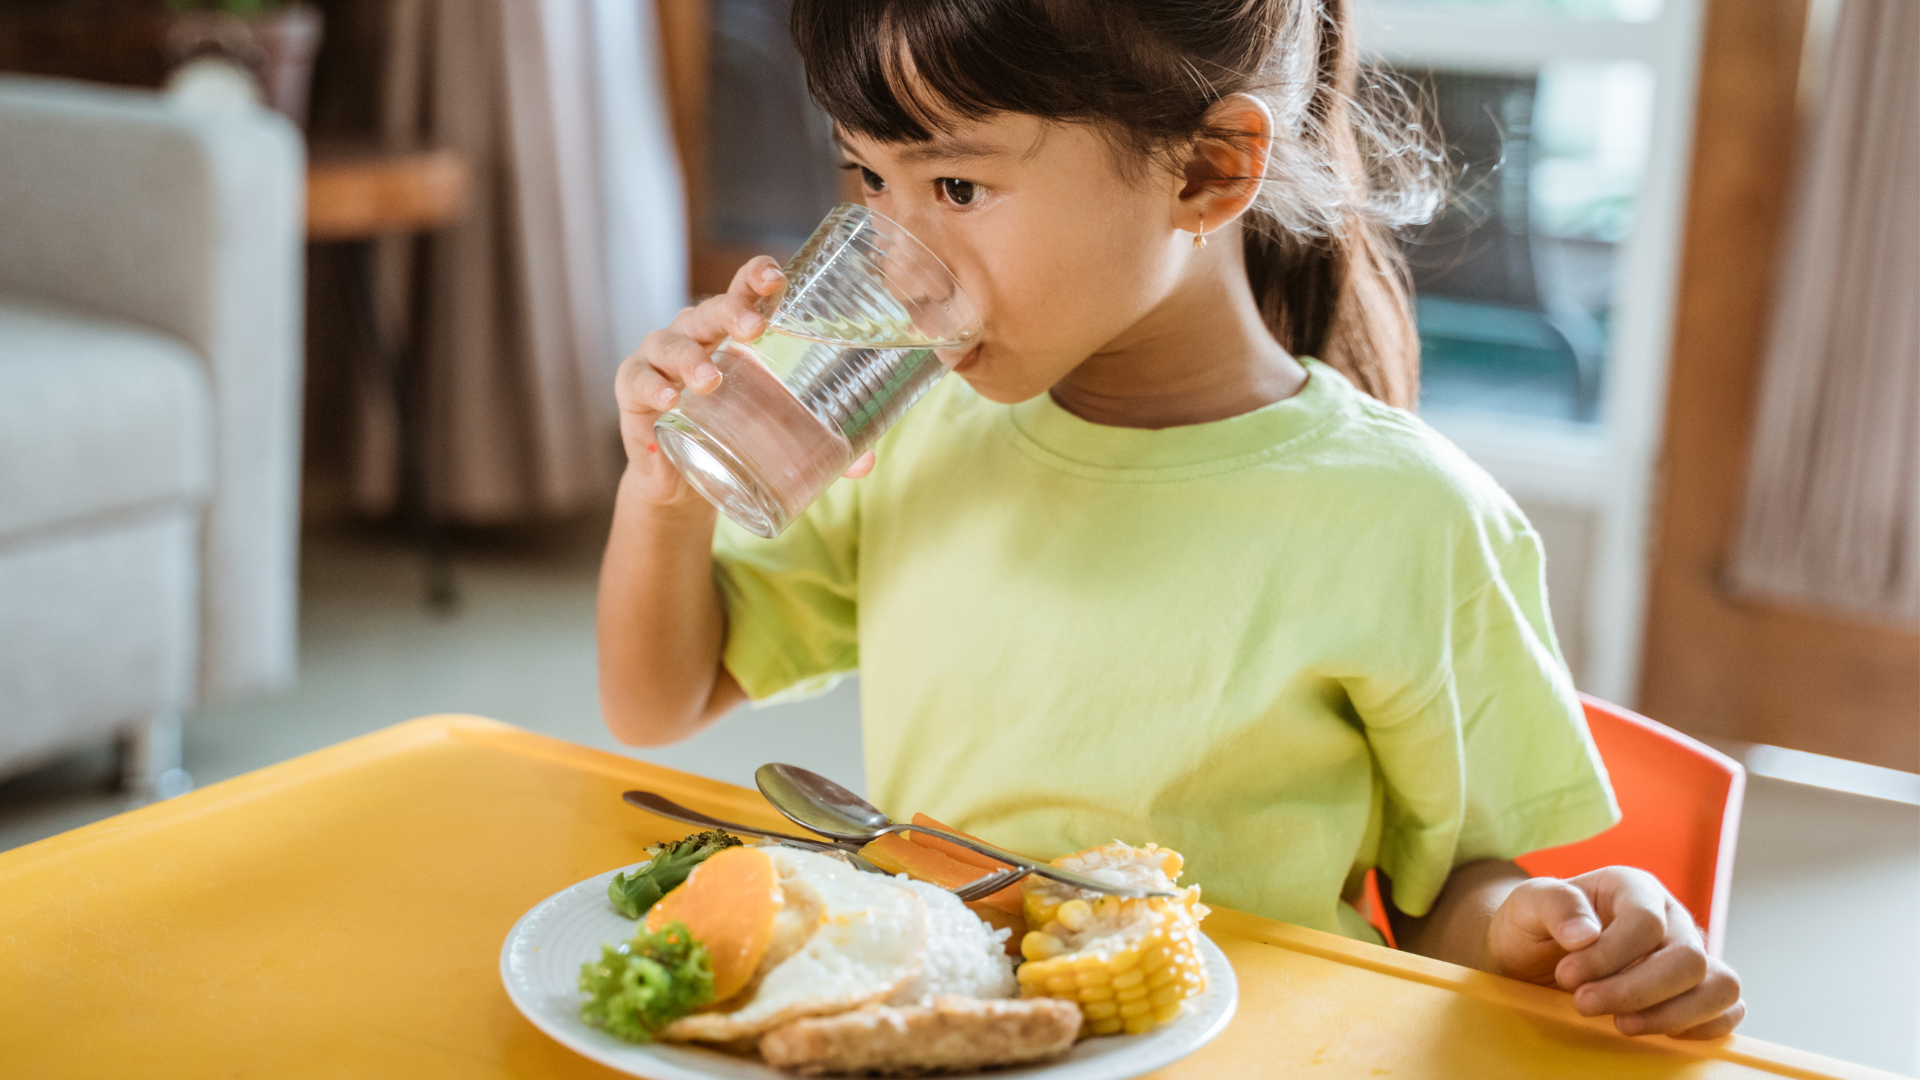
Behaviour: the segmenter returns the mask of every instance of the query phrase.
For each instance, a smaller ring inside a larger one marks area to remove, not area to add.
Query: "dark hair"
[[[1355,100],[1358,63],[1350,26],[1350,0],[794,0],[791,26],[813,96],[848,131],[887,142],[927,142],[934,117],[980,120],[1001,113],[1023,113],[1054,121],[1101,125],[1135,152],[1164,159],[1200,138],[1233,138],[1237,133],[1208,129],[1205,113],[1220,98],[1243,91],[1265,99],[1276,117],[1272,156],[1260,197],[1245,218],[1245,267],[1270,332],[1292,353],[1317,356],[1346,375],[1362,390],[1390,404],[1411,408],[1417,398],[1419,353],[1402,259],[1388,229],[1429,218],[1440,197],[1433,156],[1419,127]]]

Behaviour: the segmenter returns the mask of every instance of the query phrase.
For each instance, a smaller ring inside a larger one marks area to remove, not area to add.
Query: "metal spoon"
[[[834,782],[798,766],[770,763],[756,770],[756,782],[762,793],[777,810],[801,826],[830,839],[866,843],[889,833],[918,832],[936,836],[967,849],[1058,882],[1086,890],[1126,897],[1172,897],[1172,893],[1109,883],[1019,855],[943,830],[912,824],[895,823],[874,806]]]
[[[712,829],[717,828],[731,833],[774,840],[800,848],[844,857],[857,869],[877,873],[885,873],[881,869],[858,855],[845,844],[801,837],[725,821],[688,808],[655,793],[637,790],[624,792],[623,798],[628,804],[660,816],[698,827]]]

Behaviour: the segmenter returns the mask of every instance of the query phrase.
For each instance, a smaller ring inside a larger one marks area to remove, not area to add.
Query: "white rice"
[[[919,1004],[936,995],[957,995],[989,999],[1012,998],[1018,991],[1011,958],[1003,951],[1010,930],[991,928],[946,889],[899,874],[893,879],[920,895],[928,911],[928,943],[919,972],[888,1000],[889,1005]]]

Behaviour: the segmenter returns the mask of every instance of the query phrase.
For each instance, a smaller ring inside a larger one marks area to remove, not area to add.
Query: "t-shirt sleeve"
[[[1537,535],[1523,526],[1485,557],[1490,571],[1458,598],[1445,622],[1443,647],[1429,688],[1398,714],[1362,715],[1385,788],[1377,864],[1392,881],[1395,906],[1415,917],[1427,913],[1454,866],[1487,857],[1507,859],[1584,839],[1614,824],[1620,815],[1549,622],[1542,553]]]
[[[753,701],[811,695],[823,691],[858,666],[858,487],[852,482],[838,481],[777,538],[763,540],[723,518],[715,532],[712,567],[727,615],[727,637],[722,656],[724,666]]]

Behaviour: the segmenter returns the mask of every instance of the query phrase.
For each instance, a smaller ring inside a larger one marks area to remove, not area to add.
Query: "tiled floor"
[[[416,570],[407,553],[379,534],[342,526],[310,533],[304,562],[301,678],[294,690],[275,699],[212,711],[188,721],[186,766],[205,784],[424,713],[472,711],[589,745],[618,749],[599,723],[595,689],[592,608],[601,525],[585,521],[578,526],[464,541],[460,562],[464,604],[453,617],[432,616],[420,605]],[[1920,1077],[1920,808],[1754,776],[1750,782],[1730,915],[1727,958],[1744,976],[1751,1013],[1742,1033]],[[752,767],[767,760],[793,761],[862,787],[857,694],[849,684],[810,702],[738,713],[692,741],[639,756],[738,783],[750,783]],[[0,784],[0,850],[106,816],[119,807],[103,788],[111,766],[104,752],[77,756],[39,774]]]

